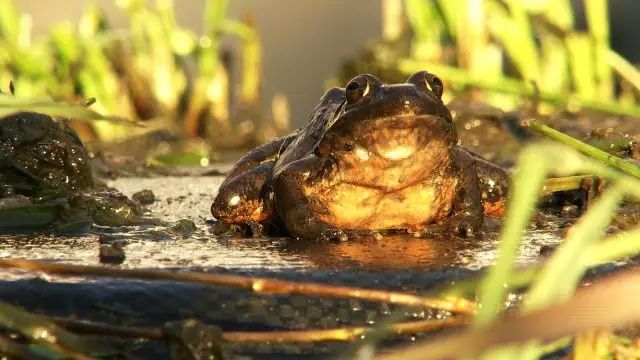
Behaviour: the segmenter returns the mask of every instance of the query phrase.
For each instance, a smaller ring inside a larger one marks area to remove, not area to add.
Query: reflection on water
[[[492,232],[481,238],[475,239],[463,239],[454,237],[440,238],[415,238],[406,234],[387,235],[382,239],[364,238],[351,241],[336,243],[297,243],[290,241],[280,252],[292,254],[307,261],[309,267],[325,269],[347,270],[352,269],[381,270],[407,270],[461,268],[475,270],[491,264],[495,261],[495,244],[498,233]],[[519,260],[522,264],[538,260],[540,246],[556,244],[560,239],[553,230],[542,231],[532,231],[525,239]]]

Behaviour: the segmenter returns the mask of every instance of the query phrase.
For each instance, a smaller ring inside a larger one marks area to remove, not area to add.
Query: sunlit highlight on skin
[[[228,203],[230,207],[231,206],[236,206],[240,203],[240,199],[241,200],[239,195],[235,195],[231,197]]]
[[[414,152],[413,147],[405,146],[399,146],[392,149],[384,151],[382,154],[383,157],[389,160],[396,161],[405,159],[411,156]]]
[[[367,150],[363,148],[359,147],[355,149],[355,153],[358,158],[363,161],[365,161],[369,160],[369,154]]]

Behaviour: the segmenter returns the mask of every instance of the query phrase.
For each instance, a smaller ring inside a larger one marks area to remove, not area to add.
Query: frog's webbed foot
[[[255,238],[271,236],[285,236],[286,232],[276,222],[269,220],[262,222],[258,222],[250,220],[241,223],[231,224],[221,221],[216,221],[214,220],[210,229],[211,234],[218,236],[228,236],[244,238]]]
[[[264,226],[260,222],[249,220],[243,223],[239,224],[232,225],[243,237],[248,238],[255,238],[264,236],[268,235]]]
[[[461,215],[456,215],[448,218],[441,224],[446,227],[451,234],[464,238],[469,238],[474,237],[479,234],[480,227],[481,227],[483,218],[481,217],[471,215],[467,216]]]
[[[320,236],[318,240],[327,241],[345,241],[349,240],[349,238],[348,234],[344,230],[335,228],[330,228],[328,229],[323,231]]]

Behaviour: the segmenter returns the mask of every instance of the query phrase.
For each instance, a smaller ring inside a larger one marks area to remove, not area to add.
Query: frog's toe
[[[345,230],[334,228],[329,228],[331,229],[324,230],[320,236],[320,240],[327,241],[341,241],[341,242],[349,240],[349,236]]]
[[[463,238],[470,238],[479,235],[480,223],[478,219],[474,217],[455,216],[446,219],[438,223],[429,224],[419,228],[407,229],[407,232],[415,237],[422,238],[430,237],[447,236],[452,235]]]
[[[416,238],[425,238],[437,236],[442,236],[448,232],[447,226],[440,224],[430,224],[423,227],[417,228],[413,228],[407,229],[407,233],[411,235]]]
[[[451,233],[457,236],[465,238],[469,238],[474,237],[479,234],[480,225],[482,220],[475,217],[465,216],[461,216],[459,217],[453,217],[448,219],[445,224],[447,226]]]

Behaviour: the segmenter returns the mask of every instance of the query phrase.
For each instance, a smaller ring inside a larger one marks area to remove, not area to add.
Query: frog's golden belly
[[[450,214],[454,200],[457,182],[456,178],[444,178],[435,183],[433,179],[415,183],[399,189],[387,190],[351,183],[339,183],[323,189],[306,189],[308,198],[316,199],[311,205],[314,212],[321,220],[335,227],[345,229],[406,229],[417,228],[443,218]]]

